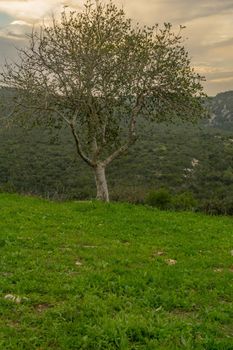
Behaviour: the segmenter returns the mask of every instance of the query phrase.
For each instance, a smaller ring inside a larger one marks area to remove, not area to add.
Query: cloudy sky
[[[119,5],[123,4],[128,15],[138,21],[144,24],[171,22],[175,27],[181,24],[187,27],[184,33],[188,40],[185,44],[189,51],[196,69],[208,79],[205,85],[206,92],[210,95],[214,95],[219,92],[227,90],[233,90],[233,0],[121,0],[115,0]],[[4,62],[5,58],[14,58],[16,53],[15,47],[19,47],[25,45],[25,33],[30,32],[32,25],[40,23],[42,19],[48,17],[53,13],[59,13],[65,4],[74,8],[80,8],[83,0],[0,0],[0,65]]]

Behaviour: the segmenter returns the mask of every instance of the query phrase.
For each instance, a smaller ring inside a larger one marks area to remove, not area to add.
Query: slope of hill
[[[9,350],[21,350],[55,349],[64,350],[85,349],[114,350],[118,349],[159,350],[191,349],[208,350],[232,350],[233,325],[232,300],[232,275],[233,223],[231,218],[216,218],[188,213],[161,212],[140,206],[121,204],[104,205],[96,202],[53,203],[45,200],[2,194],[0,198],[0,247],[1,251],[0,286],[0,349]]]
[[[233,91],[229,91],[222,93],[218,94],[215,98],[212,99],[211,104],[212,113],[211,120],[211,124],[217,126],[228,128],[230,127],[233,131]]]
[[[182,191],[192,191],[198,198],[209,198],[216,196],[221,198],[226,196],[233,197],[233,123],[231,123],[233,114],[233,92],[225,92],[211,99],[212,110],[211,119],[196,126],[189,124],[170,125],[156,124],[152,126],[145,124],[137,144],[130,150],[129,154],[113,163],[108,170],[108,175],[111,194],[113,199],[124,199],[141,200],[150,189],[167,186],[177,192]],[[17,128],[10,130],[0,130],[0,186],[7,188],[12,187],[21,192],[29,192],[51,197],[56,196],[67,198],[89,198],[95,196],[95,187],[91,170],[76,157],[74,144],[68,130],[63,130],[54,144],[50,142],[50,136],[46,130],[36,129],[30,131]]]

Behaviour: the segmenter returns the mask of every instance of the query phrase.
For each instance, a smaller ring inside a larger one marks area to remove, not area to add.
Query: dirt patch
[[[52,307],[53,306],[47,303],[44,303],[35,305],[34,306],[35,311],[39,312],[37,313],[42,313],[46,311],[48,309]]]
[[[170,312],[170,315],[175,316],[182,318],[194,318],[196,317],[196,313],[194,311],[190,310],[191,311],[187,310],[179,309],[175,309]]]
[[[172,266],[172,265],[176,265],[177,264],[177,260],[171,259],[166,259],[165,261],[167,265]]]
[[[216,268],[215,267],[214,272],[219,273],[223,272],[223,268]]]
[[[156,257],[157,256],[164,256],[165,254],[165,252],[163,251],[157,251],[153,253],[152,256]]]
[[[11,321],[7,322],[7,325],[11,328],[18,329],[20,326],[20,322],[15,320],[13,321]]]

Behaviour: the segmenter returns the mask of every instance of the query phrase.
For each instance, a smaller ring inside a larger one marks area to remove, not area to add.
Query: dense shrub
[[[201,211],[209,215],[223,215],[225,214],[225,210],[223,206],[223,201],[219,199],[215,198],[211,199],[209,199],[202,202],[199,208],[199,211]]]
[[[164,210],[170,209],[172,205],[171,206],[172,197],[170,193],[167,189],[163,188],[161,188],[161,189],[149,192],[145,200],[146,204],[155,207],[159,209]]]
[[[194,210],[196,207],[197,209],[198,204],[197,200],[196,200],[191,192],[183,192],[185,193],[178,194],[172,197],[172,209],[177,210]]]
[[[233,198],[226,198],[224,201],[226,214],[229,215],[233,215]]]
[[[199,208],[200,211],[204,212],[209,215],[233,215],[233,199],[231,198],[214,198],[207,200],[202,202],[202,203]]]
[[[119,186],[121,187],[115,187],[111,188],[110,193],[110,197],[112,201],[122,202],[126,202],[134,204],[144,204],[145,200],[145,190],[144,188],[136,187],[131,188],[129,187],[123,187]]]
[[[16,193],[17,191],[14,185],[15,184],[13,184],[10,182],[5,182],[7,183],[0,184],[0,194],[1,192],[10,193]]]

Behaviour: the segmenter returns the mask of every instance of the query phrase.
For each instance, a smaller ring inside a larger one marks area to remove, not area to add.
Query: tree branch
[[[74,124],[71,122],[70,121],[69,125],[71,129],[72,134],[74,138],[77,150],[78,153],[81,158],[90,166],[94,167],[94,162],[87,157],[84,153],[82,149],[79,137],[75,130]]]
[[[56,113],[57,113],[69,126],[71,122],[65,117],[63,113],[62,113],[58,110],[56,108],[50,107],[41,107],[33,105],[24,105],[20,103],[18,103],[17,106],[23,107],[23,108],[31,110],[37,110],[46,111],[44,112],[48,111]],[[13,111],[12,113],[14,113]]]
[[[35,106],[25,106],[21,104],[19,105],[25,108],[37,110],[50,111],[57,113],[66,123],[70,126],[72,134],[74,138],[78,154],[88,165],[93,167],[94,166],[94,162],[87,157],[84,153],[82,149],[80,140],[78,135],[75,129],[74,124],[76,117],[77,111],[73,118],[73,121],[71,121],[64,116],[60,111],[55,108],[47,108]]]
[[[144,92],[142,92],[137,98],[136,103],[132,111],[129,127],[128,140],[128,141],[117,150],[110,155],[103,163],[106,166],[112,162],[115,159],[127,151],[130,146],[135,143],[136,139],[136,131],[135,133],[136,125],[136,119],[142,107],[144,100]]]

